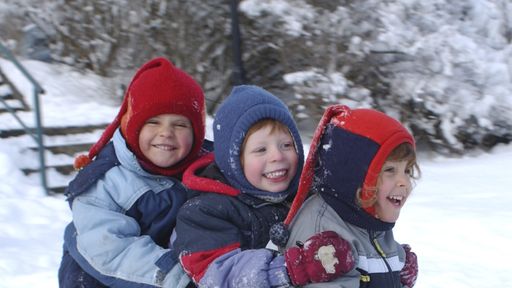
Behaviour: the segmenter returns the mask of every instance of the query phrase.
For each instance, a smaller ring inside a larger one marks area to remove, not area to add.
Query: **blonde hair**
[[[410,143],[402,143],[395,148],[391,152],[386,159],[386,163],[388,161],[396,162],[401,161],[407,161],[407,168],[410,169],[410,175],[412,179],[420,179],[421,172],[417,160],[416,153],[413,147]],[[378,189],[377,186],[371,187],[366,187],[362,186],[357,190],[356,195],[357,203],[363,208],[371,207],[376,203],[377,199],[377,193]],[[379,172],[379,177],[377,185],[379,185],[381,178],[382,171],[380,174]]]

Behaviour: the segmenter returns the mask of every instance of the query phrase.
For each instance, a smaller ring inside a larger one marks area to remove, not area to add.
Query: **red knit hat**
[[[81,155],[75,159],[75,169],[79,169],[88,164],[111,139],[116,129],[120,127],[129,149],[134,153],[144,167],[151,172],[169,176],[182,172],[190,163],[196,159],[202,146],[205,133],[205,114],[204,95],[200,86],[193,78],[183,71],[177,68],[168,60],[164,58],[156,58],[144,64],[137,72],[133,78],[127,90],[119,112],[113,122],[107,127],[98,141],[90,149],[88,155]],[[191,122],[193,127],[194,141],[191,151],[183,160],[169,168],[162,168],[155,165],[144,156],[139,146],[139,134],[146,120],[161,114],[177,114],[187,117]]]

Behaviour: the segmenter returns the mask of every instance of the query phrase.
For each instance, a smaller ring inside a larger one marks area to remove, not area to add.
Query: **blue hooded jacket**
[[[283,220],[289,210],[288,201],[295,195],[304,160],[302,143],[294,121],[286,106],[277,97],[256,86],[237,86],[217,112],[213,125],[215,155],[210,154],[193,163],[184,173],[183,183],[190,188],[204,193],[190,200],[180,209],[176,226],[176,240],[173,245],[185,270],[199,286],[210,287],[276,287],[289,282],[282,257],[278,257],[270,250],[264,249],[269,241],[269,230],[272,225]],[[298,157],[297,171],[286,190],[279,192],[262,191],[250,184],[244,174],[240,160],[241,147],[247,132],[253,124],[264,119],[275,119],[287,126],[293,139]]]

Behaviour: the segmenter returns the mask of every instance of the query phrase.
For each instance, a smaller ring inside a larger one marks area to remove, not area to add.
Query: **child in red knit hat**
[[[87,156],[77,157],[75,167],[80,170],[75,179],[71,181],[66,191],[72,212],[73,220],[66,228],[64,238],[64,253],[59,271],[59,287],[171,287],[173,271],[178,265],[169,248],[170,233],[175,226],[177,211],[188,198],[189,194],[180,181],[182,172],[204,152],[205,118],[204,96],[201,88],[193,78],[164,58],[156,58],[143,65],[134,76],[126,92],[120,111],[114,120],[105,130],[98,142],[91,147]]]
[[[414,138],[398,121],[378,111],[370,109],[351,109],[340,104],[328,108],[319,124],[312,141],[310,151],[303,170],[298,191],[287,217],[282,225],[275,225],[271,232],[271,238],[277,245],[288,249],[322,231],[331,230],[350,242],[358,263],[354,269],[329,283],[315,285],[314,287],[397,287],[413,287],[416,280],[418,269],[416,256],[407,245],[401,245],[394,240],[392,229],[399,216],[400,211],[409,197],[412,187],[412,180],[419,172],[416,156]]]

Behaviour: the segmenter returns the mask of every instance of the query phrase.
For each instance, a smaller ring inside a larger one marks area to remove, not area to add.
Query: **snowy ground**
[[[512,161],[512,145],[496,147],[492,152],[479,152],[474,155],[461,158],[429,157],[423,156],[420,163],[423,174],[401,216],[395,228],[396,238],[403,243],[409,243],[418,255],[420,272],[416,288],[475,287],[512,287],[512,278],[508,261],[512,258],[512,250],[508,248],[512,238],[512,184],[510,168]],[[63,229],[70,220],[70,213],[64,198],[60,196],[47,197],[39,186],[25,177],[19,170],[16,156],[6,139],[0,141],[0,287],[57,287],[57,270],[60,261]],[[42,100],[44,121],[45,125],[61,123],[65,121],[84,121],[99,122],[112,120],[117,110],[108,105],[97,104],[99,97],[101,82],[92,75],[76,74],[36,62],[24,62],[48,91]],[[0,116],[0,128],[10,126],[13,120],[6,116]],[[91,117],[78,117],[84,110],[97,112]],[[86,95],[77,102],[77,95]],[[0,60],[3,69],[9,73]]]

